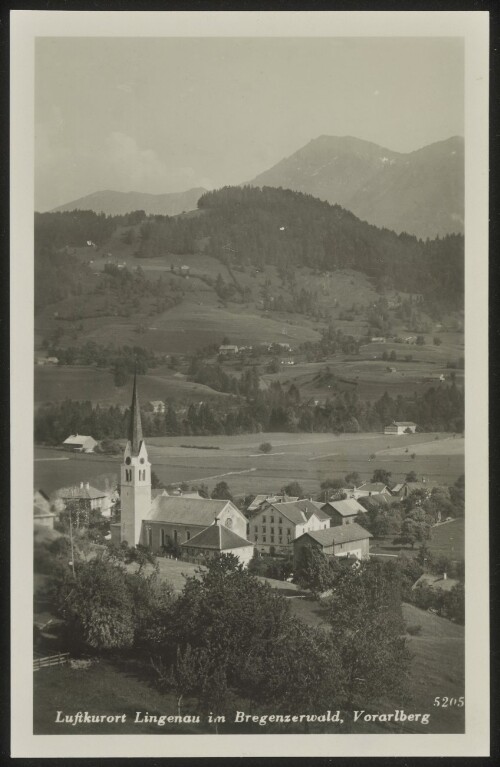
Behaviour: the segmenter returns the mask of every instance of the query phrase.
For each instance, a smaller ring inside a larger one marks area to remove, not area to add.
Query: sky
[[[153,193],[180,192],[195,187],[213,188],[246,182],[320,135],[355,136],[399,152],[408,152],[464,132],[464,68],[463,41],[459,38],[75,38],[37,38],[35,56],[35,208],[41,212],[102,189]]]

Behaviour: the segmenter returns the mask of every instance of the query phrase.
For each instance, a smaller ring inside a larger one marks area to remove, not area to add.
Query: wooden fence
[[[59,653],[50,656],[40,657],[34,657],[33,662],[33,671],[36,671],[46,667],[54,666],[62,664],[67,663],[69,659],[69,652]]]

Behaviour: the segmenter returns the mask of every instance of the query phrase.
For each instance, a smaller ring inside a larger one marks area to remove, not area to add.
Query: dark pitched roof
[[[308,531],[295,540],[300,540],[305,536],[309,536],[324,547],[334,545],[366,539],[373,537],[370,533],[356,523],[341,525],[317,531]]]
[[[253,546],[251,542],[238,535],[223,525],[215,523],[206,528],[189,540],[181,544],[180,546],[221,551],[244,547]]]
[[[133,390],[128,435],[128,439],[131,444],[132,455],[138,455],[143,437],[139,400],[137,386],[137,376],[135,373],[134,378]]]
[[[154,501],[147,517],[148,521],[153,521],[177,524],[196,525],[206,527],[212,524],[230,502],[226,500],[221,500],[194,498],[189,498],[181,496],[168,496],[158,495]],[[240,514],[239,510],[231,504],[234,511]]]

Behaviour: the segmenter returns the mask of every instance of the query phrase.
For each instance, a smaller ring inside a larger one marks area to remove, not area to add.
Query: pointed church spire
[[[137,385],[137,374],[135,371],[134,376],[134,380],[132,400],[129,426],[128,439],[131,444],[132,454],[136,456],[139,452],[141,443],[143,439],[142,427],[140,409]]]

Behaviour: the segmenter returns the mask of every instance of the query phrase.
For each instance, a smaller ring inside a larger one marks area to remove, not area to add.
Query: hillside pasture
[[[35,405],[47,402],[59,402],[69,398],[76,401],[90,401],[94,404],[105,405],[119,405],[123,407],[130,407],[130,384],[120,387],[114,386],[113,375],[108,371],[92,367],[74,366],[35,366],[34,375]],[[233,400],[234,396],[219,392],[207,386],[186,380],[186,376],[167,367],[152,369],[148,374],[141,376],[141,397],[143,401],[158,400],[183,404],[189,404],[193,402]]]
[[[369,480],[377,467],[391,472],[393,481],[402,481],[407,473],[412,470],[434,484],[452,484],[464,471],[464,454],[449,452],[452,440],[446,439],[451,435],[417,434],[394,437],[373,433],[340,435],[314,434],[262,433],[232,436],[146,438],[152,467],[163,484],[178,484],[184,481],[191,485],[207,484],[210,490],[221,480],[226,481],[234,495],[241,495],[274,492],[294,480],[298,481],[306,493],[317,494],[321,482],[328,478],[342,479],[350,471],[358,471],[363,480]],[[79,481],[90,480],[93,476],[113,469],[103,466],[106,462],[118,472],[120,460],[93,455],[82,455],[41,448],[36,450],[36,458],[50,458],[50,460],[35,460],[35,486],[46,490]],[[418,444],[433,446],[429,455],[424,452],[412,459],[411,454]],[[270,454],[260,453],[259,446],[262,442],[270,442],[274,448]],[[395,455],[387,455],[383,452],[396,446],[404,450]],[[216,446],[219,450],[206,450],[206,446]],[[181,445],[200,446],[187,448]],[[407,446],[409,453],[403,452]]]

